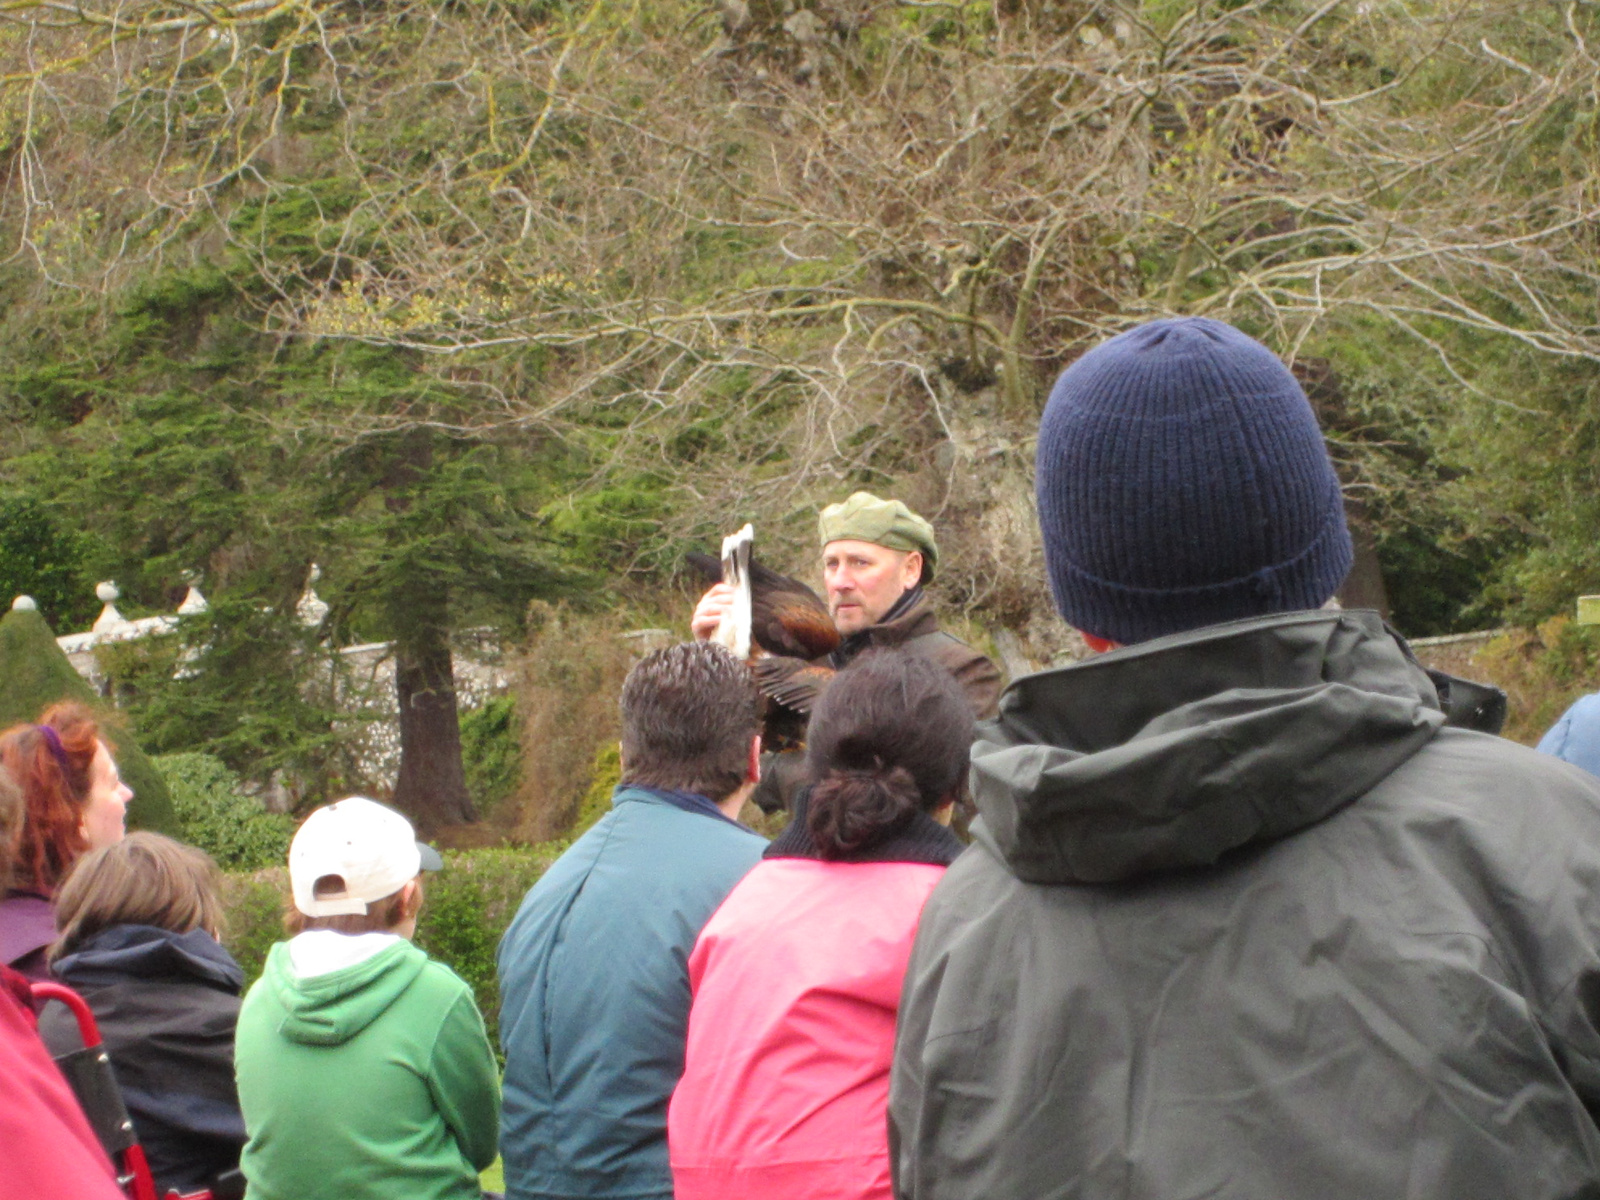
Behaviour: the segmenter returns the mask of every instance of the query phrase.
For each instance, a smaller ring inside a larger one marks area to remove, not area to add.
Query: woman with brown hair
[[[161,1193],[198,1190],[237,1165],[245,1134],[234,1082],[233,1044],[244,973],[217,940],[222,919],[214,862],[203,852],[152,832],[135,832],[116,844],[92,850],[80,858],[55,895],[55,918],[60,937],[50,952],[56,976],[81,994],[95,1014],[125,1102]],[[75,1021],[62,1005],[51,1003],[40,1017],[40,1032],[57,1057],[81,1046]]]
[[[0,763],[20,785],[25,801],[23,825],[16,852],[12,883],[0,904],[0,962],[37,981],[49,978],[46,950],[56,937],[52,903],[56,888],[76,860],[86,851],[114,844],[124,837],[126,808],[134,793],[121,780],[115,762],[90,709],[76,702],[61,702],[47,709],[36,724],[16,725],[0,735]]]

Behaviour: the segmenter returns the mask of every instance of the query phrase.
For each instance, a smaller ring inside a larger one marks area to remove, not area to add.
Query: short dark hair
[[[719,802],[735,792],[746,780],[750,742],[760,726],[760,697],[752,672],[718,643],[698,642],[674,645],[654,652],[632,667],[624,682],[620,698],[622,782],[697,793]]]
[[[807,825],[823,857],[838,858],[866,848],[904,826],[917,811],[931,811],[961,795],[966,777],[974,723],[970,705],[950,672],[922,656],[902,650],[877,650],[861,656],[837,675],[817,703],[808,729],[807,766],[814,783],[807,800]]]

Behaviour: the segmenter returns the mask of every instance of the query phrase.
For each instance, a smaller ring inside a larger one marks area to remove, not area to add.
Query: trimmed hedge
[[[122,777],[135,793],[127,813],[130,826],[171,834],[177,828],[165,782],[116,715],[77,672],[38,612],[13,609],[0,618],[0,730],[15,723],[32,722],[51,704],[68,699],[87,705],[99,719],[105,740],[109,742]]]
[[[208,852],[224,870],[255,870],[286,861],[295,826],[291,816],[267,812],[260,803],[243,793],[238,776],[219,759],[209,754],[193,752],[156,756],[150,760],[168,787],[181,839]]]
[[[520,783],[523,757],[520,741],[520,723],[517,719],[515,697],[510,694],[490,698],[479,708],[463,712],[460,717],[460,733],[464,766],[469,793],[481,817],[496,809],[503,800],[515,793]]]
[[[425,878],[426,896],[418,926],[416,944],[457,972],[472,988],[498,1054],[498,995],[495,954],[499,940],[528,890],[567,846],[563,841],[525,849],[485,849],[443,853],[446,869]],[[282,918],[288,895],[287,867],[275,867],[251,873],[233,873],[223,876],[223,897],[228,924],[223,941],[244,969],[249,984],[258,977],[271,944],[284,939]]]

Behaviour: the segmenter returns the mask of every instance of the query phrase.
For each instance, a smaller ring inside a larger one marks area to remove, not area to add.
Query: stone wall
[[[392,643],[382,642],[337,648],[334,691],[337,708],[347,715],[340,732],[348,739],[359,772],[372,787],[384,792],[391,790],[399,770],[400,743]],[[56,638],[72,665],[102,696],[112,692],[95,651],[99,646],[176,633],[184,616],[206,611],[208,605],[196,586],[192,586],[175,614],[127,620],[114,606],[119,594],[114,582],[97,584],[96,594],[105,606],[91,630]],[[459,636],[453,662],[459,709],[467,712],[510,688],[503,650],[490,630],[470,630]],[[307,626],[319,626],[329,611],[314,591],[316,569],[296,609]],[[285,811],[294,800],[276,780],[261,796],[267,807]],[[17,604],[32,602],[21,596]]]

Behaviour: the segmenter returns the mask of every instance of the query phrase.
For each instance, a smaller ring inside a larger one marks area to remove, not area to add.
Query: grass
[[[480,1187],[486,1192],[503,1193],[505,1189],[503,1161],[497,1157],[495,1161],[480,1174]]]

